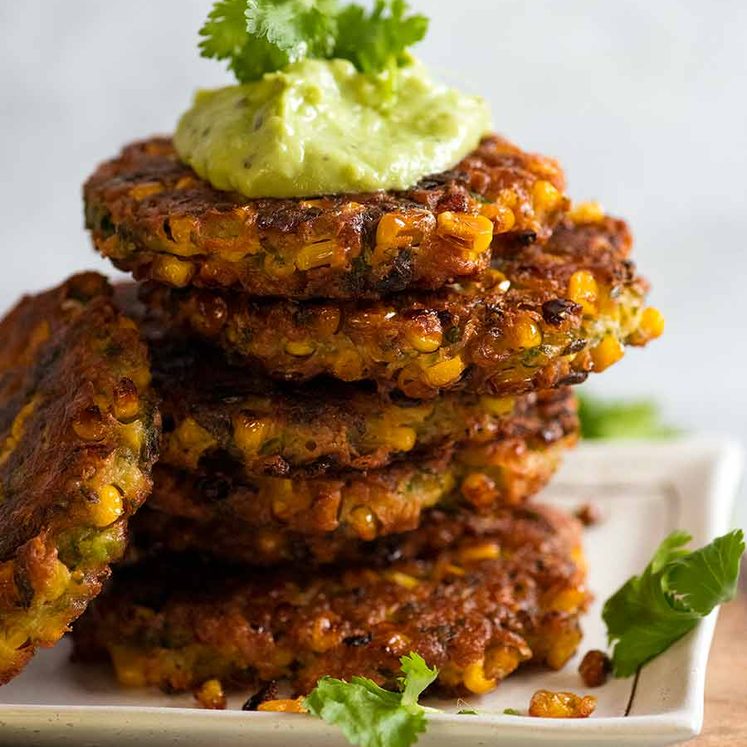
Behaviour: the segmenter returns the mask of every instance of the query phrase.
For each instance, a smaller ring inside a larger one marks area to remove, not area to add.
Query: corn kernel
[[[595,201],[588,201],[579,203],[573,206],[568,215],[572,222],[577,225],[597,223],[601,222],[604,218],[604,211],[600,203]]]
[[[454,382],[460,377],[465,368],[465,366],[461,358],[459,356],[442,361],[426,369],[424,373],[427,383],[433,387],[442,387]]]
[[[508,232],[514,227],[516,220],[514,212],[509,207],[492,203],[487,203],[480,207],[480,214],[493,221],[493,230],[494,234],[499,234]]]
[[[133,651],[124,646],[112,645],[110,648],[110,654],[117,681],[122,685],[126,687],[144,687],[147,683],[143,659]]]
[[[665,326],[665,319],[661,312],[655,307],[648,307],[643,310],[638,328],[634,336],[635,343],[640,339],[644,343],[659,337],[663,334]]]
[[[502,416],[510,414],[514,411],[515,401],[512,397],[504,397],[502,398],[490,396],[482,396],[480,399],[481,406],[490,414],[496,416]]]
[[[316,334],[321,337],[327,337],[333,335],[339,330],[342,317],[340,310],[333,306],[318,307],[313,319],[313,328]]]
[[[338,378],[344,381],[351,381],[361,379],[364,370],[362,359],[359,353],[355,350],[341,352],[335,359],[333,366],[333,375]]]
[[[132,380],[125,377],[116,385],[113,391],[113,414],[118,421],[126,423],[135,419],[139,413],[140,409],[140,403],[137,388]]]
[[[583,589],[577,588],[568,588],[560,591],[553,595],[548,605],[549,610],[561,612],[572,613],[576,612],[583,607],[587,600],[587,594]]]
[[[624,348],[615,335],[608,333],[596,347],[591,350],[591,356],[595,372],[599,372],[603,371],[621,359],[624,355]]]
[[[285,345],[285,352],[294,357],[307,357],[313,354],[315,350],[314,344],[310,341],[306,340],[307,341],[288,341]]]
[[[581,306],[586,314],[594,314],[597,310],[597,303],[599,295],[599,291],[597,283],[592,273],[586,270],[580,270],[573,273],[569,279],[568,288],[568,298]]]
[[[376,537],[378,532],[376,516],[367,506],[359,506],[352,509],[348,518],[348,522],[357,536],[364,540],[370,541]]]
[[[227,700],[221,682],[216,679],[210,679],[203,683],[194,693],[196,699],[202,708],[216,710],[222,710],[226,708],[227,704]]]
[[[441,324],[436,314],[421,314],[416,317],[409,320],[405,326],[404,336],[407,341],[416,351],[423,353],[429,353],[434,352],[439,349],[443,340],[443,336]]]
[[[469,247],[473,254],[479,255],[485,252],[491,245],[493,234],[493,221],[482,215],[473,216],[467,213],[457,213],[446,211],[439,214],[437,220],[437,231],[438,235],[456,239],[461,243]]]
[[[398,213],[386,213],[380,220],[377,227],[376,240],[377,246],[388,248],[405,248],[412,245],[420,233],[416,216]]]
[[[295,264],[298,269],[304,271],[327,265],[333,265],[338,253],[339,248],[336,242],[332,240],[324,240],[308,244],[301,248],[296,256]]]
[[[89,442],[97,442],[103,440],[106,434],[106,427],[102,413],[99,407],[95,405],[91,405],[77,413],[72,423],[72,427],[76,435],[83,440]]]
[[[238,448],[244,453],[248,455],[254,455],[258,454],[263,444],[270,435],[271,427],[271,422],[266,419],[257,419],[245,412],[240,412],[233,418],[234,440]]]
[[[412,450],[416,444],[417,436],[415,429],[410,427],[402,426],[400,427],[393,427],[385,431],[385,439],[387,444],[393,449],[399,451],[407,452]]]
[[[420,583],[418,579],[408,574],[398,571],[391,571],[386,574],[388,579],[400,586],[406,589],[415,589]]]
[[[513,348],[526,349],[539,346],[542,342],[542,335],[538,325],[530,316],[522,316],[513,321],[510,327],[506,328],[506,336],[509,343]]]
[[[530,717],[551,718],[587,718],[593,713],[596,707],[596,698],[592,696],[579,696],[571,692],[539,690],[532,695],[528,712]]]
[[[466,563],[484,560],[494,560],[499,558],[501,554],[500,546],[496,543],[485,543],[474,546],[464,548],[459,551],[459,557],[460,561]]]
[[[122,496],[118,489],[113,485],[105,485],[98,490],[98,501],[90,504],[89,511],[95,527],[105,527],[111,525],[123,514],[124,510]]]
[[[340,640],[340,635],[335,629],[331,619],[325,615],[320,615],[311,622],[310,646],[312,650],[318,653],[322,653],[332,648],[338,644]]]
[[[212,449],[217,445],[217,441],[210,432],[205,429],[191,417],[187,417],[180,423],[168,439],[166,447],[166,453],[179,463],[195,469],[200,459],[205,452]]]
[[[491,648],[486,655],[485,668],[491,675],[500,681],[516,670],[520,663],[525,660],[531,658],[531,649],[527,648],[521,652],[512,646],[502,646]]]
[[[165,284],[178,288],[187,286],[191,280],[195,273],[195,266],[191,262],[181,260],[171,256],[158,256],[154,262],[152,271],[154,279]]]
[[[551,644],[545,655],[545,663],[550,669],[557,670],[561,669],[566,663],[575,653],[581,640],[581,632],[576,628],[566,628],[561,632],[554,635],[551,639]]]
[[[481,659],[468,665],[464,670],[463,675],[464,686],[471,692],[479,695],[487,693],[493,690],[497,685],[497,680],[493,678],[486,678],[484,670],[484,660]]]
[[[44,580],[43,589],[40,590],[39,597],[47,601],[52,601],[61,597],[66,590],[71,580],[71,575],[69,570],[66,565],[55,558],[53,567]]]
[[[555,186],[548,181],[544,180],[539,180],[533,185],[532,192],[533,205],[535,212],[542,213],[548,213],[558,208],[563,200],[562,196]]]
[[[151,195],[159,193],[163,190],[163,186],[157,182],[152,182],[148,183],[142,183],[132,188],[129,193],[132,198],[137,201],[141,201]]]
[[[304,698],[300,697],[295,699],[281,699],[265,701],[258,706],[257,710],[265,712],[298,713],[308,713],[307,709],[303,705]]]
[[[24,628],[10,628],[2,632],[0,640],[0,649],[4,646],[13,651],[17,650],[26,644],[29,639],[28,631]]]
[[[480,508],[485,508],[493,505],[498,496],[498,489],[494,480],[484,473],[478,472],[474,472],[467,475],[462,482],[461,487],[461,492],[465,499],[471,504]]]

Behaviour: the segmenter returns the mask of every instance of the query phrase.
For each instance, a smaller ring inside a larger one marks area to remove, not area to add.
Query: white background
[[[431,34],[417,53],[451,82],[481,93],[492,102],[496,128],[525,147],[557,156],[564,163],[575,198],[596,198],[610,211],[630,219],[636,235],[638,264],[654,283],[653,302],[665,311],[668,321],[667,335],[645,351],[632,351],[624,362],[589,383],[594,391],[607,395],[650,395],[661,401],[670,420],[687,428],[730,433],[747,442],[747,50],[747,3],[743,0],[419,0],[418,7],[432,16]],[[229,82],[221,64],[196,57],[196,32],[211,3],[206,0],[0,0],[0,307],[7,307],[21,292],[55,284],[75,269],[108,267],[93,254],[82,228],[80,184],[97,162],[115,153],[124,142],[156,132],[169,132],[196,88]],[[741,507],[741,522],[747,524],[747,509]]]

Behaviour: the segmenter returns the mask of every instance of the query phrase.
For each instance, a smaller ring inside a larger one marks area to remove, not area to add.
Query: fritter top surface
[[[180,162],[169,138],[155,138],[127,146],[118,157],[101,165],[85,184],[86,221],[98,251],[140,279],[153,279],[171,286],[231,287],[261,296],[371,298],[411,288],[434,289],[454,279],[475,275],[489,265],[492,239],[519,235],[544,240],[567,207],[562,170],[554,160],[524,152],[499,136],[489,136],[451,171],[427,177],[409,191],[326,196],[303,199],[249,199],[233,193],[218,191]]]

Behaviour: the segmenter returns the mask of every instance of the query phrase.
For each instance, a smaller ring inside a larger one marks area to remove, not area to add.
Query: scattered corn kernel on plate
[[[666,745],[679,743],[700,732],[706,664],[715,622],[714,615],[642,670],[638,678],[614,679],[595,691],[585,688],[577,672],[578,661],[589,648],[605,648],[605,635],[600,613],[601,604],[620,584],[643,567],[662,537],[675,528],[687,529],[701,545],[727,529],[742,467],[742,455],[738,446],[724,440],[701,437],[664,443],[586,444],[568,458],[556,481],[543,495],[544,500],[571,508],[592,502],[601,510],[602,520],[584,533],[590,571],[589,584],[597,599],[584,621],[584,640],[576,658],[559,672],[527,671],[513,676],[489,696],[462,701],[429,701],[444,712],[431,714],[421,745],[490,744],[575,746],[580,745]],[[25,672],[0,691],[0,742],[15,745],[131,745],[144,744],[203,745],[211,741],[226,747],[256,745],[267,747],[347,744],[341,733],[308,715],[241,712],[248,693],[235,693],[224,712],[197,709],[191,696],[168,696],[152,690],[122,690],[105,668],[71,664],[67,645],[62,645],[38,655]],[[531,696],[537,689],[568,690],[581,694],[592,693],[599,699],[595,714],[589,719],[539,719],[503,714],[505,708],[525,713]],[[477,715],[457,715],[458,709],[475,709]]]

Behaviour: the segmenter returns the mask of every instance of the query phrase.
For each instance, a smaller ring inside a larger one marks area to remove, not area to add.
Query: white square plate
[[[541,499],[573,507],[592,500],[602,509],[604,520],[586,532],[585,542],[590,571],[589,584],[597,599],[584,621],[585,637],[579,655],[591,648],[605,648],[605,634],[600,615],[601,603],[629,577],[640,572],[663,537],[677,527],[691,532],[697,547],[728,530],[743,459],[737,445],[720,440],[698,438],[667,443],[587,444],[575,451]],[[240,705],[249,693],[235,695],[225,712],[196,709],[190,696],[168,696],[152,691],[119,689],[106,668],[74,665],[68,661],[69,648],[64,644],[38,655],[22,676],[0,690],[0,743],[17,746],[32,744],[79,747],[86,745],[200,745],[281,747],[347,744],[339,732],[307,716],[241,712]],[[430,716],[428,732],[419,743],[425,747],[452,747],[456,745],[552,745],[556,747],[668,745],[683,741],[700,732],[706,664],[715,622],[714,614],[634,678],[612,681],[593,692],[598,698],[597,712],[588,720],[545,720],[502,715],[504,707],[526,710],[531,694],[539,688],[585,692],[573,660],[561,672],[529,671],[508,679],[494,694],[469,700],[480,715],[456,715],[456,701],[431,702],[446,712]]]

